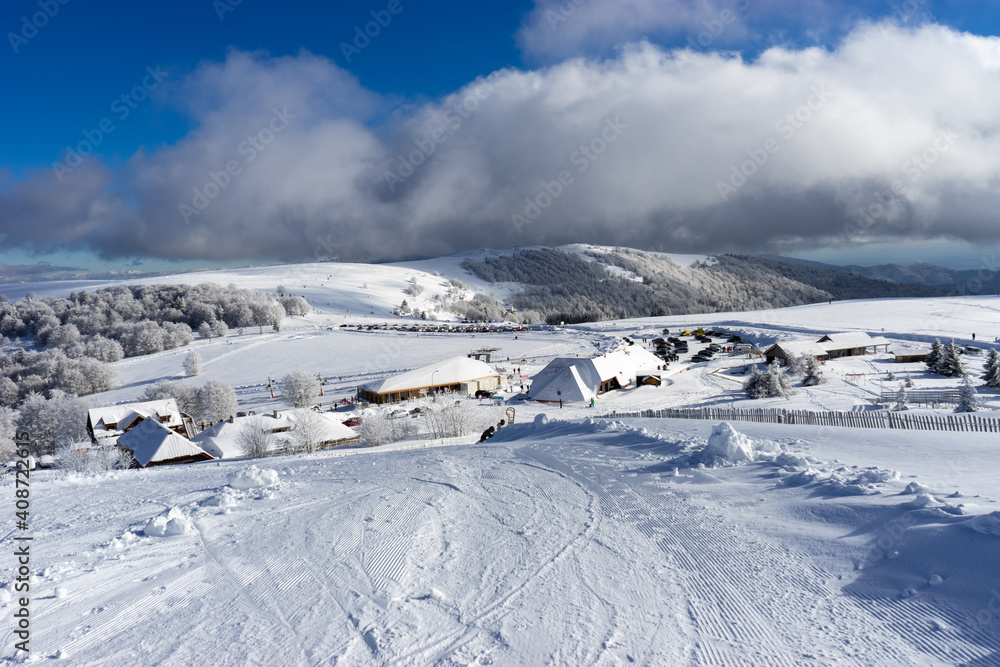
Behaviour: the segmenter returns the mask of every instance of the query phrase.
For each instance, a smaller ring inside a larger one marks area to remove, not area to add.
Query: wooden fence
[[[815,412],[811,411],[757,408],[690,408],[686,409],[664,408],[666,409],[625,412],[612,412],[601,417],[606,418],[662,418],[715,420],[865,428],[885,428],[911,430],[975,432],[1000,432],[1000,419],[976,416],[967,413],[943,416],[933,415],[914,415],[901,412],[886,411],[868,412]]]

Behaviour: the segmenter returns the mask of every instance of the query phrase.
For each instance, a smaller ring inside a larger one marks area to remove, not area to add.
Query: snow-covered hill
[[[825,385],[797,388],[793,397],[748,401],[740,391],[746,357],[721,355],[708,363],[672,362],[663,386],[604,393],[594,409],[509,400],[517,419],[484,445],[467,438],[441,443],[414,438],[383,448],[354,448],[257,462],[277,474],[246,474],[252,462],[237,460],[91,476],[32,479],[32,649],[59,664],[302,664],[506,664],[797,665],[1000,664],[1000,577],[994,563],[1000,543],[1000,451],[994,434],[733,423],[734,433],[708,420],[595,420],[606,412],[668,407],[724,406],[867,411],[890,373],[909,374],[917,387],[956,386],[958,381],[925,374],[921,364],[899,364],[883,354],[830,361]],[[825,303],[786,309],[618,321],[528,331],[457,333],[357,329],[360,323],[417,324],[391,315],[416,276],[428,305],[457,277],[476,291],[494,288],[460,273],[462,257],[398,265],[317,264],[180,275],[146,282],[215,282],[304,295],[318,312],[286,320],[281,332],[233,332],[224,340],[195,340],[205,366],[193,385],[217,378],[236,386],[242,410],[284,408],[282,397],[271,398],[266,381],[301,367],[326,377],[324,406],[352,394],[360,382],[486,347],[501,347],[496,364],[518,382],[557,356],[591,355],[630,337],[640,346],[666,328],[723,327],[759,344],[838,331],[864,331],[888,337],[892,351],[925,349],[934,336],[989,347],[1000,332],[1000,299],[992,297],[897,299]],[[160,378],[180,379],[185,348],[116,362],[120,386],[87,402],[131,401]],[[13,613],[15,564],[0,559],[2,613]],[[66,295],[67,284],[34,285],[36,294]],[[979,387],[990,408],[1000,408],[1000,393]],[[10,624],[3,635],[5,655],[13,655]],[[8,537],[16,531],[12,511],[1,527]],[[498,408],[484,404],[476,408],[491,417]]]

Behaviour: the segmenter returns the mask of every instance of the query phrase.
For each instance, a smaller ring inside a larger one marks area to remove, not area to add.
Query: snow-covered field
[[[252,462],[240,460],[32,482],[32,650],[58,664],[167,665],[431,664],[870,665],[1000,664],[1000,435],[734,423],[735,433],[707,420],[593,420],[603,412],[673,406],[755,406],[818,410],[869,410],[889,371],[909,374],[917,387],[957,387],[957,381],[924,374],[921,364],[894,364],[885,354],[836,360],[822,367],[829,381],[785,399],[745,400],[733,372],[748,360],[724,355],[706,364],[672,363],[665,385],[603,394],[595,409],[514,402],[516,422],[486,443],[405,441],[382,449],[356,448],[257,462],[276,473],[245,474]],[[486,291],[447,259],[397,266],[319,264],[183,275],[146,282],[216,282],[303,294],[320,313],[287,320],[283,330],[193,343],[206,362],[195,384],[219,378],[236,386],[242,407],[258,410],[285,406],[267,391],[266,381],[301,367],[327,377],[325,402],[353,394],[358,383],[488,346],[502,348],[499,366],[529,376],[555,356],[587,355],[610,347],[621,336],[653,338],[663,328],[724,327],[760,344],[839,331],[864,331],[889,337],[892,351],[924,349],[935,336],[989,347],[1000,332],[1000,298],[984,297],[842,302],[771,311],[669,317],[515,333],[463,334],[363,331],[339,325],[399,321],[388,315],[415,274],[431,296],[452,276]],[[181,377],[183,349],[118,362],[120,386],[88,401],[130,401],[157,379]],[[81,284],[5,288],[10,296],[64,294]],[[16,601],[9,582],[0,593],[8,619]],[[6,479],[11,505],[3,535],[14,534],[13,487]],[[14,557],[0,559],[4,580],[14,579]],[[14,636],[7,624],[3,651],[12,656]],[[982,390],[991,407],[1000,408],[1000,395]]]

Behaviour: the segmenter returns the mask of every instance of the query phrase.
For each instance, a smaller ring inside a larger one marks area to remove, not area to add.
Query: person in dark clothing
[[[489,426],[482,434],[479,442],[483,442],[490,438],[494,435],[495,429],[493,426]]]

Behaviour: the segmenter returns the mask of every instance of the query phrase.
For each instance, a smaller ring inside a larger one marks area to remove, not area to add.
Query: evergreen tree
[[[995,388],[1000,388],[1000,353],[995,349],[991,349],[988,355],[987,360],[984,366],[984,371],[982,378],[988,387]]]
[[[982,408],[981,400],[969,376],[965,376],[959,394],[959,403],[954,412],[975,412]]]
[[[819,364],[814,356],[810,355],[806,359],[804,365],[802,384],[804,386],[814,386],[826,382]]]
[[[789,397],[793,392],[786,375],[782,371],[779,364],[776,360],[772,362],[767,371],[768,387],[769,396],[776,396]]]
[[[943,348],[943,353],[938,365],[939,371],[942,374],[951,377],[966,377],[966,372],[961,360],[961,351],[952,338]]]
[[[932,345],[925,362],[928,370],[933,373],[940,373],[938,366],[943,354],[943,347],[939,339],[935,339]]]
[[[912,388],[914,385],[911,377],[909,372],[906,372],[906,377],[904,381],[904,384],[906,388]]]
[[[751,374],[747,381],[743,384],[743,390],[746,394],[748,398],[753,399],[763,398],[767,396],[766,375],[760,371],[756,365],[751,367]]]
[[[907,410],[907,393],[905,385],[902,382],[896,395],[896,403],[893,409],[899,411]]]

